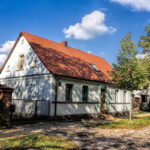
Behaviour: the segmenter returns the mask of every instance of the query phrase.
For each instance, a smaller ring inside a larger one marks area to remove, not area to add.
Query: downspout
[[[58,88],[58,82],[56,80],[55,87],[55,104],[54,115],[56,118],[57,114],[57,94],[58,90],[57,92]]]

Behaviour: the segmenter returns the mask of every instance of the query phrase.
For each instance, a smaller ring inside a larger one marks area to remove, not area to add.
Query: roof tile
[[[111,78],[109,76],[108,71],[112,71],[112,66],[104,59],[100,57],[84,52],[78,49],[73,48],[68,46],[64,46],[61,41],[61,43],[54,42],[38,36],[25,32],[21,32],[22,36],[23,34],[27,40],[31,45],[34,50],[38,56],[48,69],[48,70],[54,74],[66,76],[73,77],[81,78],[91,80],[96,80],[105,82],[109,82]],[[99,68],[100,72],[95,70],[91,65],[92,64],[93,64]]]

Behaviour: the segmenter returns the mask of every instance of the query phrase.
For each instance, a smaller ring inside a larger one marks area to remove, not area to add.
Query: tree
[[[140,59],[139,60],[140,64],[144,67],[146,67],[144,68],[148,71],[149,75],[149,78],[147,79],[150,79],[150,27],[147,27],[145,28],[146,34],[145,36],[141,36],[140,41],[138,43],[139,47],[141,47],[143,49],[142,54],[143,52],[143,57]]]
[[[145,32],[146,30],[146,35],[145,36],[141,36],[141,38],[139,42],[138,41],[138,45],[143,49],[143,54],[148,53],[150,53],[150,27],[146,27]]]
[[[121,47],[119,50],[119,54],[117,57],[117,64],[113,64],[114,68],[111,72],[110,74],[112,78],[112,81],[117,84],[120,88],[122,88],[130,90],[136,90],[140,89],[144,87],[148,84],[148,80],[147,79],[148,73],[144,66],[140,64],[136,56],[138,52],[134,43],[131,38],[131,33],[128,33],[121,42]]]

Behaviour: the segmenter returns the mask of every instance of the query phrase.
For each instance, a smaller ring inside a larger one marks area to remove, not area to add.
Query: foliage
[[[150,53],[150,27],[146,27],[145,31],[146,29],[146,35],[145,36],[141,36],[141,38],[138,44],[143,50],[143,53]]]
[[[150,79],[150,55],[146,55],[144,58],[140,59],[139,60],[139,64],[144,68],[146,69],[144,70],[147,70],[148,75],[147,79],[148,78],[149,81]]]
[[[146,117],[142,117],[133,119],[132,120],[131,124],[128,119],[114,120],[111,122],[109,122],[102,124],[94,126],[92,127],[107,129],[137,129],[150,125],[150,116]]]
[[[144,58],[140,59],[139,60],[139,61],[144,68],[145,66],[145,68],[148,72],[149,76],[148,79],[150,79],[150,27],[146,27],[145,32],[146,30],[146,35],[145,36],[141,36],[141,38],[139,42],[138,41],[138,45],[144,50],[142,52],[144,56]]]
[[[148,80],[147,79],[148,73],[146,69],[141,64],[136,57],[136,56],[138,52],[134,43],[135,42],[131,40],[131,35],[129,32],[121,42],[121,49],[119,49],[119,54],[117,57],[117,64],[113,64],[114,68],[110,73],[113,82],[117,84],[120,88],[122,88],[130,90],[136,90],[144,87],[148,84]]]
[[[63,149],[78,149],[77,145],[73,142],[67,139],[68,138],[52,136],[41,134],[37,134],[39,135],[32,135],[20,137],[16,137],[0,139],[0,149],[9,149],[13,150],[26,149],[34,149],[47,150],[54,149],[52,150]]]

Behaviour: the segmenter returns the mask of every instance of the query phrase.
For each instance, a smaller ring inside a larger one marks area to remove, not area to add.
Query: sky
[[[132,39],[137,43],[140,38],[140,36],[145,34],[145,26],[150,26],[150,0],[12,0],[0,0],[0,66],[4,62],[14,42],[21,31],[25,31],[57,42],[65,41],[69,41],[69,46],[80,49],[84,51],[104,58],[111,64],[116,63],[116,57],[118,54],[118,50],[120,47],[120,42],[127,33],[130,32],[132,33]],[[139,48],[139,54],[141,51]]]

